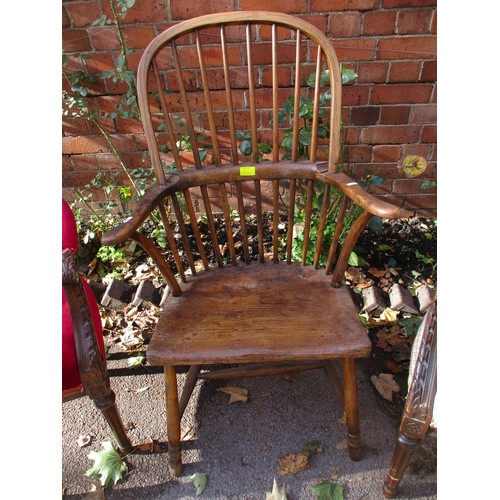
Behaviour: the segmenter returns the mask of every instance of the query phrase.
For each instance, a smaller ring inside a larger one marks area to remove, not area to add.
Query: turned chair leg
[[[132,445],[126,431],[122,420],[115,402],[116,397],[114,391],[110,390],[105,397],[93,400],[95,405],[102,413],[105,419],[109,425],[117,441],[119,449],[122,455],[130,453],[132,450]]]
[[[168,465],[170,474],[174,476],[179,476],[182,471],[181,451],[180,440],[180,420],[179,405],[176,373],[175,366],[164,366],[165,379],[167,418],[168,454]]]
[[[361,456],[361,443],[358,401],[355,365],[355,360],[352,358],[344,358],[343,362],[344,376],[344,392],[345,404],[346,420],[348,432],[348,447],[350,458],[355,461],[360,460]]]
[[[386,498],[393,498],[396,496],[399,484],[410,459],[412,453],[420,441],[420,439],[413,439],[406,437],[401,431],[400,433],[395,448],[388,473],[383,488],[383,493]]]

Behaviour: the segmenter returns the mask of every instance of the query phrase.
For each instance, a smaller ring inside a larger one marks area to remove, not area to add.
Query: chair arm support
[[[318,173],[317,178],[334,186],[345,194],[351,199],[368,212],[373,215],[387,219],[408,218],[414,216],[414,211],[401,208],[377,198],[366,191],[354,180],[345,174],[341,173]]]
[[[107,376],[106,365],[101,356],[91,312],[77,266],[77,257],[69,248],[62,251],[62,282],[71,314],[80,379],[87,394],[92,400],[104,400],[110,395],[110,384]]]
[[[169,185],[160,185],[156,184],[150,187],[134,208],[131,215],[120,224],[106,232],[101,238],[102,245],[115,245],[123,242],[130,238],[139,228],[144,221],[153,211],[170,187]]]

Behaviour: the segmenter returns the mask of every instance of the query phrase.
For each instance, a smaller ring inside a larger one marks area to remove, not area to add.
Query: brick
[[[390,9],[390,8],[403,7],[422,7],[437,6],[437,0],[382,0],[382,7]]]
[[[64,155],[62,157],[62,172],[69,172],[74,170],[73,165],[71,159],[71,157]]]
[[[400,144],[417,142],[419,138],[421,129],[417,126],[401,125],[388,125],[384,126],[365,127],[361,132],[361,142],[365,144]]]
[[[71,27],[71,22],[69,17],[65,9],[64,5],[62,5],[62,28],[63,30],[67,29]]]
[[[359,144],[359,139],[360,133],[359,128],[355,127],[346,127],[344,133],[344,140],[345,144]]]
[[[380,107],[368,106],[364,106],[362,107],[355,107],[351,109],[350,124],[353,125],[372,125],[377,123],[379,119],[380,113]]]
[[[395,61],[391,62],[388,79],[388,82],[392,83],[395,82],[417,82],[419,78],[421,70],[421,61]]]
[[[437,142],[437,127],[435,126],[430,125],[423,127],[421,142],[426,143],[433,143]]]
[[[410,123],[425,123],[430,124],[436,123],[437,119],[437,104],[427,104],[425,105],[419,105],[413,106],[410,115]]]
[[[367,12],[364,17],[362,32],[363,35],[390,35],[395,33],[397,13],[396,11],[374,11],[372,12]]]
[[[95,176],[98,171],[94,171],[82,172],[75,171],[73,172],[64,172],[62,178],[62,188],[82,187],[90,183]]]
[[[370,98],[370,104],[401,104],[408,103],[412,104],[417,103],[428,103],[432,94],[432,85],[424,83],[420,84],[392,84],[375,86],[372,90]]]
[[[403,157],[410,155],[422,156],[426,159],[429,159],[433,148],[430,144],[408,144],[403,146]]]
[[[313,12],[311,15],[298,15],[296,16],[308,22],[320,30],[321,32],[326,33],[327,25],[328,20],[326,15],[319,14],[315,15]]]
[[[160,289],[157,289],[151,281],[147,280],[142,280],[139,284],[137,289],[132,299],[131,304],[136,307],[151,304],[159,305],[161,300]]]
[[[151,27],[143,26],[126,27],[122,29],[123,34],[126,47],[132,49],[142,48],[146,47],[149,43],[155,36],[154,29]]]
[[[413,314],[418,314],[418,310],[412,296],[408,290],[396,282],[391,288],[389,292],[389,297],[392,309]]]
[[[315,11],[340,11],[345,10],[352,11],[356,10],[360,11],[367,10],[372,10],[377,8],[378,0],[311,0],[310,10],[314,12]]]
[[[430,194],[411,194],[406,196],[405,207],[412,209],[437,209],[437,196],[435,192]]]
[[[345,13],[333,13],[328,16],[328,29],[327,34],[336,37],[351,37],[360,35],[361,23],[361,12],[347,12]]]
[[[405,34],[425,34],[430,32],[432,18],[434,10],[430,9],[424,10],[402,10],[399,14],[397,25],[398,29],[398,34],[402,35]]]
[[[387,145],[383,145],[377,146],[377,144],[374,148],[374,159],[373,157],[374,162],[398,162],[401,156],[401,146]]]
[[[90,153],[101,152],[108,149],[104,137],[90,137],[62,137],[62,154],[73,154]]]
[[[63,119],[62,126],[63,136],[72,136],[89,135],[89,129],[87,120],[79,118],[77,119]]]
[[[417,298],[419,303],[419,310],[422,314],[431,306],[434,301],[435,295],[435,290],[430,288],[426,285],[421,285],[416,289],[417,294]]]
[[[65,7],[73,27],[77,27],[90,26],[95,21],[101,17],[100,9],[98,3],[94,1],[87,1],[83,2],[77,2],[65,3]]]
[[[119,22],[123,25],[130,24],[154,22],[160,22],[165,21],[167,12],[165,0],[141,0],[135,2],[134,6],[128,9],[126,16]],[[104,14],[112,19],[113,15],[108,1],[101,1],[101,6]],[[187,2],[185,3],[192,4],[196,2]],[[179,4],[181,2],[175,2],[175,4]],[[201,4],[206,6],[206,3]]]
[[[336,51],[338,59],[342,62],[364,60],[374,60],[376,57],[376,40],[374,39],[356,37],[356,38],[332,39],[331,41]]]
[[[366,86],[344,86],[342,89],[342,106],[362,106],[368,104],[369,94],[370,87]]]
[[[423,82],[432,81],[437,81],[437,60],[431,60],[429,61],[424,61],[422,64],[422,69],[420,77],[420,81],[425,81]]]
[[[357,83],[384,83],[386,82],[389,66],[389,62],[381,62],[377,61],[375,62],[360,62],[358,66],[358,74]]]
[[[109,283],[107,288],[101,300],[101,305],[118,310],[123,310],[128,305],[132,298],[135,287],[129,284],[113,278]]]
[[[377,59],[418,59],[436,57],[437,45],[436,36],[432,35],[426,36],[418,36],[398,37],[384,38],[379,40],[378,46]]]
[[[86,52],[92,49],[91,43],[86,30],[80,29],[68,29],[62,31],[62,48],[63,52],[67,53],[76,52]]]
[[[274,0],[271,2],[268,0],[240,0],[240,10],[256,10],[280,12],[288,13],[290,14],[303,13],[307,12],[307,0]],[[315,8],[310,10],[314,12]]]
[[[376,313],[381,312],[387,307],[387,303],[380,288],[376,286],[371,286],[366,288],[362,289],[362,293],[363,301],[364,305],[362,310],[363,312],[374,313],[376,316]]]
[[[98,27],[90,28],[89,31],[93,46],[95,50],[120,50],[120,45],[119,40],[116,28],[113,26],[104,26],[102,27]]]
[[[73,169],[77,171],[94,171],[98,169],[98,166],[95,154],[81,154],[79,155],[74,155],[71,157]]]
[[[420,191],[421,179],[394,179],[393,184],[393,193],[401,193],[405,194],[414,193],[419,193]]]
[[[372,146],[364,145],[355,145],[351,146],[346,146],[344,152],[346,156],[346,161],[353,163],[370,163],[372,158]]]
[[[409,120],[411,106],[383,106],[381,110],[380,124],[388,125],[407,124]]]

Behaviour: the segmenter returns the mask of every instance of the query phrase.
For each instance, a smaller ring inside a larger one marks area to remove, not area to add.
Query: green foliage
[[[252,157],[253,153],[252,137],[250,133],[240,131],[236,131],[236,138],[240,140],[239,149],[242,155],[248,157]],[[258,160],[260,161],[264,159],[264,155],[269,153],[272,151],[272,147],[266,143],[257,143],[258,155]]]
[[[128,466],[123,460],[110,441],[106,441],[102,443],[104,450],[98,452],[92,451],[87,457],[95,461],[94,466],[85,472],[86,476],[98,478],[100,475],[100,481],[102,486],[106,487],[112,480],[115,485],[122,478],[124,473],[128,470]]]
[[[198,472],[190,476],[191,481],[192,481],[196,489],[196,496],[200,496],[203,492],[206,486],[207,480],[207,476],[203,473]]]
[[[343,489],[344,489],[343,485],[337,483],[333,483],[327,480],[324,480],[319,483],[311,488],[312,491],[316,496],[318,500],[344,500]]]

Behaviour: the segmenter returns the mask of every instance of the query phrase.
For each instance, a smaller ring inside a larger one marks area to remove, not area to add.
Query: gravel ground
[[[361,462],[351,462],[346,449],[336,449],[345,437],[346,427],[339,420],[342,416],[341,408],[323,372],[319,370],[304,372],[293,378],[281,376],[198,383],[182,422],[182,427],[191,438],[183,446],[184,471],[181,477],[173,478],[168,474],[166,453],[135,454],[127,457],[128,473],[121,481],[99,493],[90,493],[93,483],[84,473],[95,463],[87,457],[91,450],[100,451],[102,441],[111,439],[112,435],[104,420],[87,397],[62,405],[62,480],[63,498],[73,499],[96,498],[123,499],[197,499],[190,476],[197,472],[206,473],[208,481],[201,499],[265,499],[276,477],[279,486],[285,485],[289,500],[316,498],[309,488],[326,478],[343,485],[345,499],[382,499],[382,487],[389,465],[397,433],[397,417],[390,407],[373,389],[361,361],[358,366],[358,377],[361,425],[364,453]],[[124,422],[132,422],[133,428],[128,432],[134,445],[141,444],[151,439],[164,443],[166,438],[163,375],[157,368],[146,367],[134,372],[124,368],[125,360],[112,361],[108,362],[112,384]],[[437,499],[436,440],[425,440],[416,462],[418,472],[407,470],[401,484],[399,499]],[[277,461],[282,456],[301,451],[309,441],[321,441],[326,451],[310,457],[310,468],[295,475],[281,476],[276,472]],[[216,389],[228,384],[249,389],[250,401],[229,404],[229,396]],[[90,445],[79,449],[76,441],[81,433],[93,436]],[[178,379],[181,386],[184,374],[180,373]]]

